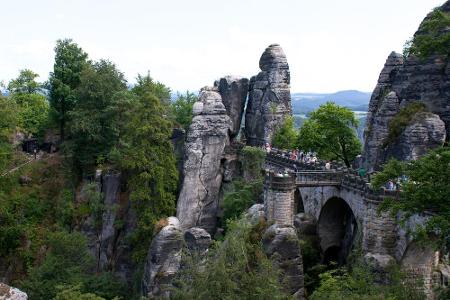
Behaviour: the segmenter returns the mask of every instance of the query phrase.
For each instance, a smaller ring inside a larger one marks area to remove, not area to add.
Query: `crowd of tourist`
[[[304,151],[297,149],[287,151],[283,151],[281,152],[283,156],[292,160],[308,164],[314,164],[318,162],[318,159],[315,152],[309,151]],[[397,191],[401,190],[402,185],[407,179],[405,175],[401,177],[396,179],[390,180],[385,184],[384,189],[390,191]],[[369,175],[364,167],[357,168],[359,177],[365,177]],[[270,143],[266,143],[263,147],[266,153],[270,153],[274,150]],[[327,160],[323,168],[326,170],[331,170],[331,162]],[[284,173],[275,174],[279,177],[289,176],[286,170]],[[294,170],[297,170],[297,166],[295,163],[293,166]]]

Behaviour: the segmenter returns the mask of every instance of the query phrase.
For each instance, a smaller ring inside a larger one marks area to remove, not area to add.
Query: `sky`
[[[332,92],[351,89],[372,92],[385,61],[391,51],[401,52],[403,45],[414,33],[422,20],[433,8],[443,4],[444,0],[228,0],[126,0],[0,0],[0,79],[6,83],[17,76],[20,69],[28,68],[40,74],[40,81],[46,80],[53,67],[54,54],[53,49],[57,39],[71,38],[83,48],[94,61],[103,58],[113,61],[124,74],[130,83],[134,82],[137,74],[146,74],[149,70],[152,77],[168,86],[174,91],[195,91],[204,86],[213,84],[214,80],[226,75],[253,76],[259,72],[258,61],[264,49],[272,43],[280,44],[286,54],[291,72],[291,92]]]

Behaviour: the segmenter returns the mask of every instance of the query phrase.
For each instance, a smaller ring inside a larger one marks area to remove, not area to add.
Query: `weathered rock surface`
[[[291,226],[281,226],[274,224],[267,229],[263,236],[262,242],[265,253],[279,266],[282,272],[281,279],[286,281],[288,284],[288,291],[297,299],[304,299],[304,280],[302,256],[299,242],[295,228]]]
[[[235,137],[239,132],[241,126],[241,122],[243,115],[248,92],[249,79],[245,78],[238,77],[232,76],[226,76],[214,82],[214,86],[218,91],[222,97],[222,101],[232,122],[231,133],[231,137]]]
[[[213,235],[215,230],[218,207],[218,198],[223,176],[222,165],[222,160],[226,146],[230,144],[229,130],[231,129],[232,123],[223,104],[220,94],[213,88],[205,88],[200,92],[199,100],[194,106],[194,116],[188,132],[185,144],[185,159],[183,171],[185,175],[177,204],[177,215],[183,228],[186,229],[197,226],[203,228]]]
[[[308,215],[304,213],[300,213],[294,216],[294,226],[297,230],[300,236],[309,235],[316,235],[317,233],[317,226],[315,221],[313,217]]]
[[[260,221],[260,219],[265,217],[265,213],[264,206],[263,204],[253,204],[246,212],[246,216],[250,221],[253,225],[254,224]]]
[[[0,283],[0,300],[27,300],[28,298],[27,293],[23,292],[16,288],[7,285],[3,283]]]
[[[101,192],[102,199],[91,199],[88,201],[100,201],[98,209],[102,209],[100,217],[96,211],[84,221],[81,227],[81,231],[87,236],[89,249],[96,262],[97,271],[113,271],[128,283],[132,282],[135,264],[132,262],[130,246],[125,238],[128,235],[136,228],[136,216],[126,195],[121,193],[121,183],[122,175],[118,172],[109,172],[102,175],[99,169],[96,178],[96,192]],[[85,181],[78,196],[78,201],[87,201],[90,196],[87,194],[92,192],[87,190],[88,185]],[[118,228],[116,225],[119,220],[124,224]]]
[[[405,129],[400,136],[395,144],[389,146],[386,150],[387,156],[394,157],[404,160],[414,160],[425,154],[430,149],[432,149],[442,145],[445,141],[446,137],[446,132],[445,123],[435,114],[422,112],[415,115],[414,120]]]
[[[180,267],[183,242],[183,234],[179,220],[173,216],[166,219],[168,224],[153,238],[147,257],[142,283],[142,293],[145,297],[154,298],[164,297],[169,299],[170,293],[171,281]]]
[[[401,159],[408,159],[410,151],[403,153],[392,151],[386,151],[386,136],[388,121],[398,112],[398,107],[405,107],[410,102],[418,101],[424,103],[428,111],[438,116],[445,124],[447,141],[450,134],[450,67],[447,56],[439,55],[432,55],[424,59],[420,59],[411,54],[404,60],[401,54],[391,53],[386,62],[370,101],[365,132],[366,137],[363,156],[366,167],[377,169],[391,156]],[[423,145],[415,145],[414,148],[420,148],[420,152],[436,145],[425,140]],[[388,96],[394,91],[398,99],[398,106],[396,109],[392,103],[383,104],[394,100]],[[392,144],[399,144],[395,149],[403,149],[402,143],[409,142],[408,138],[401,141],[393,141]],[[448,0],[440,9],[445,12],[450,13],[450,3]],[[415,35],[422,31],[421,26]],[[415,137],[424,136],[422,132]],[[433,130],[427,135],[433,135]]]
[[[386,254],[370,253],[364,254],[364,261],[371,269],[375,276],[375,280],[380,283],[387,284],[389,283],[389,279],[387,275],[388,268],[396,263],[395,259],[391,256]]]
[[[286,116],[292,114],[290,91],[290,72],[286,57],[281,47],[277,44],[272,44],[265,50],[260,59],[259,64],[261,71],[259,74],[251,78],[249,86],[249,97],[247,105],[245,121],[245,133],[248,145],[260,145],[270,141],[276,128],[283,122]]]
[[[199,251],[197,252],[203,253],[207,251],[212,242],[210,234],[205,230],[202,228],[195,227],[188,229],[184,234],[184,239],[186,243],[187,248],[190,250]]]

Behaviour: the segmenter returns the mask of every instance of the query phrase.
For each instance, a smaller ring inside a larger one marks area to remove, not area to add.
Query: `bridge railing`
[[[311,170],[307,171],[299,171],[295,172],[296,180],[296,185],[340,185],[342,181],[342,172],[337,171],[333,170]]]
[[[382,188],[378,190],[374,190],[370,185],[370,180],[369,176],[360,176],[357,170],[351,169],[340,163],[332,163],[330,171],[325,169],[325,162],[319,160],[315,163],[306,163],[291,159],[285,156],[285,153],[279,150],[275,149],[273,151],[267,154],[266,159],[270,164],[282,169],[288,169],[295,174],[295,184],[298,186],[321,186],[329,185],[341,186],[365,194],[366,198],[378,202],[388,197],[393,198],[398,198],[401,192],[398,190],[389,190]]]

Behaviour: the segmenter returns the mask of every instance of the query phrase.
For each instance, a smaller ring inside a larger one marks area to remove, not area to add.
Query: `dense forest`
[[[0,271],[3,281],[26,292],[30,300],[51,299],[62,300],[143,299],[142,282],[146,262],[156,260],[148,250],[160,232],[169,225],[168,217],[176,214],[177,200],[183,175],[180,169],[181,156],[173,137],[181,132],[182,144],[193,120],[197,95],[189,92],[173,97],[169,87],[146,74],[137,74],[134,84],[128,83],[118,65],[107,59],[94,60],[72,39],[63,39],[55,42],[53,70],[44,83],[33,70],[21,69],[16,79],[3,84],[0,96]],[[280,259],[266,253],[272,223],[261,216],[255,218],[250,211],[255,204],[262,206],[266,173],[262,173],[267,153],[273,147],[291,154],[300,149],[329,162],[338,162],[347,171],[356,165],[363,146],[357,134],[359,122],[353,111],[331,102],[324,102],[296,129],[294,117],[286,116],[276,129],[270,145],[259,147],[247,145],[239,133],[232,134],[240,173],[220,186],[220,208],[217,217],[217,231],[204,252],[192,251],[183,245],[181,266],[168,285],[172,299],[295,299],[282,271],[296,266],[273,263]],[[389,213],[403,226],[411,216],[428,213],[428,221],[409,234],[419,244],[444,254],[439,258],[448,264],[450,216],[450,152],[447,138],[443,143],[412,161],[390,158],[371,176],[367,189],[384,190],[387,182],[398,179],[400,194],[382,201],[377,214]],[[345,264],[324,260],[318,234],[301,234],[296,228],[294,237],[286,242],[299,253],[302,269],[302,294],[308,299],[425,299],[420,284],[406,274],[396,262],[382,269],[368,263],[361,247],[361,231],[356,235]],[[433,62],[448,59],[450,36],[448,30],[450,20],[448,12],[435,9],[423,22],[420,30],[405,46],[403,59],[411,59],[413,67],[439,54]],[[398,107],[397,113],[386,124],[383,151],[387,151],[404,136],[405,129],[431,115],[426,103],[413,101]],[[449,289],[442,286],[434,292],[439,299],[449,299]],[[105,202],[112,189],[117,195],[117,203]],[[395,92],[382,90],[383,102]],[[307,218],[306,213],[296,211],[296,218]],[[165,274],[155,274],[162,279]]]

